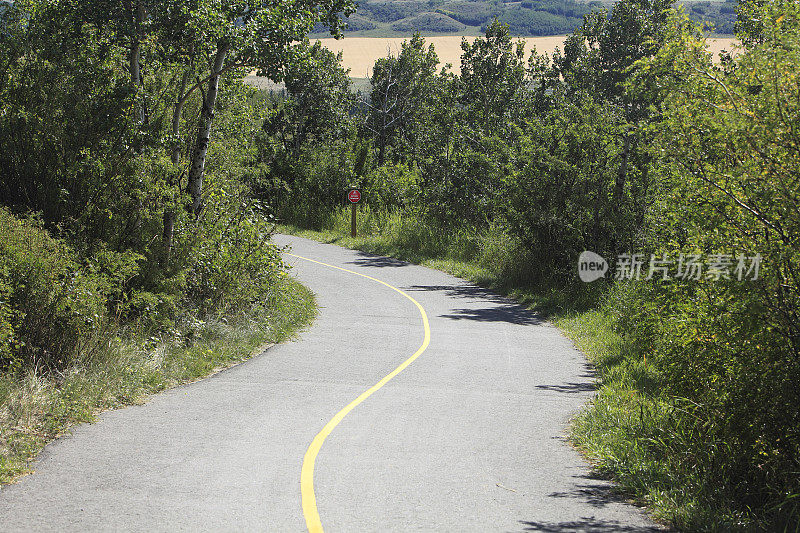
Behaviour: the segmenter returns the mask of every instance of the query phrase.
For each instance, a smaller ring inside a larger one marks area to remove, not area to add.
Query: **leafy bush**
[[[87,356],[93,347],[92,340],[103,329],[109,317],[109,307],[116,308],[122,304],[126,284],[136,274],[141,256],[131,253],[120,254],[104,251],[88,263],[80,264],[74,251],[62,241],[51,237],[35,219],[19,220],[4,208],[0,208],[0,320],[0,367],[31,367],[49,370],[63,369],[70,365],[78,355]]]
[[[797,196],[787,191],[796,189],[797,151],[800,95],[795,81],[800,72],[800,11],[796,4],[778,1],[760,7],[764,44],[752,46],[736,58],[716,66],[695,37],[684,32],[647,64],[657,72],[668,72],[673,85],[667,96],[665,118],[659,129],[662,158],[658,170],[658,199],[650,214],[646,244],[657,257],[667,254],[676,261],[680,254],[725,254],[732,264],[721,277],[704,270],[699,279],[641,282],[610,301],[609,309],[616,317],[617,329],[627,337],[639,355],[654,363],[665,391],[681,408],[681,425],[692,437],[684,439],[666,438],[654,454],[680,454],[692,458],[695,472],[685,481],[695,498],[721,506],[744,520],[765,519],[766,529],[790,529],[800,521],[800,387],[800,350],[798,346],[800,287],[795,271],[800,258],[800,212]],[[762,257],[757,280],[753,272],[740,280],[736,272],[738,254]]]
[[[356,185],[357,171],[360,150],[353,144],[352,140],[346,138],[316,146],[304,146],[297,160],[292,162],[282,160],[280,168],[276,169],[285,180],[286,186],[275,199],[277,212],[282,220],[288,220],[317,230],[328,225],[335,208],[343,205],[345,192],[349,186]]]
[[[194,222],[198,231],[191,236],[191,263],[187,275],[187,297],[195,302],[202,316],[212,312],[216,314],[231,314],[244,310],[248,311],[257,305],[265,305],[269,293],[277,283],[279,274],[284,268],[277,246],[270,241],[273,224],[259,201],[245,198],[246,190],[227,180],[216,179],[212,176],[208,183],[209,198],[200,221]]]
[[[419,199],[421,194],[419,170],[402,163],[394,164],[389,163],[373,170],[363,178],[361,185],[368,192],[364,200],[375,209],[387,209],[412,207]]]
[[[619,133],[624,126],[610,109],[588,101],[575,104],[560,102],[550,115],[534,120],[526,131],[519,159],[525,162],[521,169],[507,179],[503,194],[507,200],[501,206],[511,234],[517,237],[537,259],[541,276],[564,281],[574,278],[574,261],[583,250],[592,250],[607,257],[612,256],[619,249],[630,249],[635,233],[637,213],[636,191],[629,193],[615,189],[620,154]],[[631,183],[639,181],[631,176]]]

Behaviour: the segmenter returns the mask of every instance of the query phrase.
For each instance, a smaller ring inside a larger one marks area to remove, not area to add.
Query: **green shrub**
[[[375,169],[364,177],[362,181],[365,202],[375,209],[388,209],[410,207],[420,200],[420,179],[419,170],[402,163],[396,164],[389,163]]]
[[[109,302],[121,302],[125,284],[136,272],[138,255],[101,252],[94,261],[81,264],[73,250],[61,240],[51,237],[36,219],[17,219],[6,208],[0,208],[0,330],[0,364],[4,367],[30,367],[46,369],[62,369],[67,367],[80,351],[91,350],[92,340],[107,322]]]
[[[618,283],[605,308],[614,317],[616,332],[623,336],[631,349],[623,360],[648,360],[678,420],[673,431],[666,432],[649,452],[648,460],[670,462],[677,456],[692,465],[691,471],[674,468],[677,483],[687,490],[678,506],[719,510],[718,517],[765,529],[795,531],[800,520],[800,351],[798,344],[800,292],[796,270],[799,261],[800,211],[796,191],[798,130],[793,126],[800,120],[797,80],[800,67],[800,10],[795,3],[776,1],[759,8],[766,44],[751,47],[727,64],[714,65],[698,41],[688,34],[660,52],[649,66],[668,74],[675,85],[666,100],[665,120],[659,124],[661,159],[657,168],[657,201],[650,207],[645,244],[658,257],[667,256],[677,263],[681,254],[700,254],[703,271],[700,278]],[[748,268],[755,253],[762,257],[758,278],[753,273],[737,278],[737,255],[745,254]],[[727,274],[716,278],[707,270],[712,254],[726,254],[731,263]],[[695,520],[712,519],[693,512]],[[642,445],[639,437],[629,445]]]
[[[197,232],[191,236],[192,244],[189,248],[191,259],[188,274],[187,296],[194,302],[202,316],[208,313],[234,313],[250,308],[259,302],[263,304],[284,267],[277,246],[270,241],[272,224],[258,201],[242,198],[244,191],[233,183],[213,178],[207,182],[209,198],[202,216],[196,227]]]
[[[277,211],[281,219],[314,229],[319,229],[329,226],[334,210],[344,204],[344,196],[348,187],[357,184],[356,166],[359,150],[350,139],[340,139],[326,144],[307,146],[302,149],[297,161],[292,162],[286,161],[282,162],[283,167],[277,170],[283,177],[286,183],[286,189],[279,191],[279,195],[275,197]]]

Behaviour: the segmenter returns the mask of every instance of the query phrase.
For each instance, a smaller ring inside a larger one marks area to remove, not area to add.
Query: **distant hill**
[[[592,11],[611,7],[614,1],[536,0],[509,1],[495,0],[362,0],[355,15],[347,19],[347,35],[366,37],[388,37],[407,36],[416,31],[426,35],[480,35],[494,18],[509,25],[512,33],[519,36],[543,36],[570,33],[580,26],[584,15]],[[712,23],[717,34],[732,34],[737,0],[722,1],[684,1],[685,9],[693,20]],[[326,32],[320,25],[314,32],[313,37],[323,37]]]

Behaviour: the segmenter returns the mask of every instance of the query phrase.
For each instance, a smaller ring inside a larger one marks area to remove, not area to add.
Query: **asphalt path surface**
[[[104,413],[95,424],[82,425],[46,448],[35,465],[36,473],[0,490],[0,531],[305,531],[309,517],[301,502],[301,470],[311,443],[325,426],[330,429],[315,458],[312,492],[322,527],[328,532],[395,531],[659,531],[637,508],[615,497],[608,482],[592,477],[589,467],[565,440],[568,421],[593,394],[592,374],[584,358],[555,327],[513,302],[457,278],[430,269],[294,237],[275,236],[277,244],[291,246],[293,273],[316,293],[320,310],[317,322],[295,341],[270,348],[263,354],[208,379],[156,395],[147,404]],[[383,379],[385,383],[329,428],[338,412]],[[430,343],[420,352],[425,340],[423,313],[429,318]],[[388,382],[384,379],[416,353],[416,358]],[[403,291],[409,298],[376,279]]]

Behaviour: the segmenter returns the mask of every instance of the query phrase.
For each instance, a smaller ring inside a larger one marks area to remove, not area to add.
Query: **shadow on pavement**
[[[542,390],[571,394],[590,392],[597,390],[596,376],[596,372],[593,366],[588,363],[584,363],[583,368],[583,372],[577,377],[592,381],[571,382],[556,384],[536,385],[535,388]]]
[[[409,291],[427,291],[434,292],[439,291],[444,292],[446,296],[450,297],[479,299],[495,303],[508,304],[513,302],[509,299],[501,296],[487,289],[466,283],[462,284],[450,285],[414,285],[403,289]]]
[[[414,285],[403,289],[410,292],[420,291],[435,292],[443,292],[446,296],[456,298],[471,298],[478,306],[474,307],[453,309],[451,313],[438,316],[455,320],[471,320],[483,322],[506,322],[521,325],[534,325],[542,323],[542,319],[535,313],[525,307],[486,289],[465,283],[461,285]],[[492,304],[487,306],[479,306],[482,304]]]
[[[389,257],[371,254],[364,252],[356,252],[359,258],[353,261],[346,262],[349,264],[353,264],[358,266],[377,267],[402,267],[411,266],[411,263],[410,263]]]
[[[544,522],[522,521],[523,531],[533,531],[559,533],[566,532],[598,533],[619,532],[654,533],[666,531],[660,528],[647,526],[643,527],[624,525],[614,520],[599,520],[592,517],[587,517],[572,521],[558,522]]]
[[[628,503],[628,500],[615,490],[611,484],[598,476],[578,476],[588,480],[594,480],[594,483],[586,483],[576,484],[573,490],[565,492],[554,492],[547,495],[552,498],[572,498],[579,499],[593,507],[602,508],[611,503],[618,503],[623,502]]]
[[[471,320],[483,322],[506,322],[521,325],[536,325],[542,322],[540,318],[522,306],[516,305],[503,305],[483,308],[470,308],[454,309],[453,313],[440,315],[440,317],[456,320]]]
[[[601,520],[594,517],[582,517],[576,520],[557,522],[531,521],[521,521],[524,531],[534,531],[559,533],[574,532],[598,533],[613,532],[660,533],[671,530],[667,527],[658,525],[634,526],[623,524],[615,520]],[[572,498],[579,499],[595,508],[602,508],[612,503],[630,503],[627,499],[615,489],[613,485],[600,475],[593,474],[572,477],[588,481],[576,484],[573,490],[566,492],[555,492],[547,495],[552,498]]]
[[[571,382],[569,383],[554,385],[536,385],[535,388],[543,390],[565,393],[576,393],[591,392],[597,390],[596,384],[592,382],[583,382],[577,383]]]

